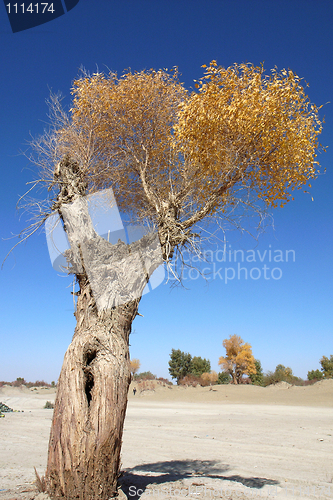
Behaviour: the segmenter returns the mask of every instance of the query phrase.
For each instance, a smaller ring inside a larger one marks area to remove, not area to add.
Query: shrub
[[[319,380],[323,379],[324,377],[323,373],[318,369],[317,370],[313,370],[308,372],[307,377],[309,381],[316,380],[316,381]]]
[[[231,377],[227,372],[223,371],[218,374],[217,383],[218,384],[227,384],[231,383]]]
[[[20,377],[19,377],[15,380],[17,381],[12,382],[12,384],[11,385],[15,387],[21,387],[21,386],[26,384],[26,382],[24,378]]]
[[[27,384],[29,387],[30,385],[31,384],[31,386],[40,387],[51,387],[51,384],[49,384],[43,380],[41,381],[37,380],[36,382],[32,383],[28,383]]]
[[[312,385],[318,381],[317,379],[312,379],[314,380],[305,380],[303,384],[305,386],[307,386]]]
[[[200,377],[190,374],[179,380],[178,385],[186,386],[191,386],[196,387],[196,386],[201,384],[201,380]]]
[[[149,371],[145,371],[147,372],[144,372],[137,374],[134,375],[134,380],[137,381],[152,380],[156,380],[156,375],[153,374]]]
[[[137,387],[140,393],[144,392],[142,391],[150,390],[154,391],[155,389],[154,385],[152,380],[142,380],[142,381],[138,383]]]
[[[41,381],[31,382],[27,382],[23,377],[19,377],[15,380],[17,381],[8,382],[4,381],[0,381],[0,387],[4,385],[9,385],[13,387],[19,387],[23,385],[24,385],[28,388],[35,387],[55,387],[56,385],[53,381],[51,385],[43,380]]]
[[[207,372],[202,374],[200,377],[200,382],[201,386],[206,386],[213,385],[217,382],[218,376],[216,372],[215,371],[211,371],[213,372],[207,373]]]
[[[292,372],[292,369],[283,365],[279,364],[276,368],[274,373],[270,371],[265,374],[263,378],[263,383],[265,387],[272,384],[276,384],[283,381],[293,385],[304,385],[304,381],[300,378],[296,377]]]
[[[156,379],[164,385],[171,385],[171,386],[173,385],[172,382],[171,383],[168,379],[161,377],[160,377]]]
[[[48,401],[47,401],[44,406],[44,409],[54,409],[54,404],[52,402]]]

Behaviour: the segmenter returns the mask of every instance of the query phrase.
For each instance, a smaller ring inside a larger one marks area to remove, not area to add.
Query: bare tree
[[[177,251],[181,255],[184,250],[199,252],[204,236],[199,223],[213,219],[221,225],[237,216],[240,220],[247,211],[285,204],[291,197],[291,191],[306,184],[317,175],[316,153],[321,125],[316,107],[310,104],[298,77],[290,71],[273,72],[267,77],[262,67],[241,64],[224,69],[212,61],[193,92],[188,92],[180,82],[176,70],[129,72],[120,77],[115,74],[85,74],[74,83],[72,109],[67,117],[56,98],[51,99],[52,129],[35,142],[35,161],[42,169],[40,182],[45,181],[51,194],[48,211],[41,210],[40,224],[51,213],[58,213],[71,247],[66,254],[69,272],[73,274],[79,286],[75,316],[77,323],[72,342],[67,350],[59,380],[50,439],[46,478],[47,490],[53,498],[105,500],[116,494],[120,452],[130,376],[128,340],[143,290],[154,270],[163,262],[170,266]],[[130,220],[149,225],[151,231],[130,246],[121,241],[113,245],[97,234],[92,224],[87,202],[88,195],[106,190],[112,188],[118,207]],[[105,293],[103,278],[106,272],[109,284]]]

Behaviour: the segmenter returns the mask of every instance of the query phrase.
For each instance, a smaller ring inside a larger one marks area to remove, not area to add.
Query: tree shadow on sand
[[[139,465],[124,471],[119,479],[119,483],[123,491],[129,499],[138,500],[145,490],[151,484],[158,484],[169,483],[190,478],[197,480],[201,478],[206,478],[217,479],[239,483],[249,488],[254,488],[258,489],[262,488],[266,485],[279,485],[278,481],[271,479],[256,477],[244,477],[237,475],[224,475],[229,469],[228,465],[221,464],[219,461],[213,460],[199,461],[201,460],[176,460]],[[193,485],[199,485],[196,480]]]

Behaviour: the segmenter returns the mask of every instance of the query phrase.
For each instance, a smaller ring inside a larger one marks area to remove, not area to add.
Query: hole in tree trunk
[[[94,378],[90,366],[94,359],[96,358],[97,354],[96,350],[87,350],[85,354],[85,363],[86,367],[84,371],[85,373],[85,392],[87,400],[88,406],[89,408],[92,398],[92,392],[94,385]]]
[[[85,365],[88,366],[89,366],[96,357],[97,356],[97,352],[94,350],[90,350],[86,352],[86,358]]]
[[[88,406],[89,408],[92,398],[92,391],[94,384],[94,380],[93,376],[91,372],[88,372],[86,375],[85,390]]]

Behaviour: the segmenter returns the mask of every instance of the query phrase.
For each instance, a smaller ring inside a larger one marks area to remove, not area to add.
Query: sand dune
[[[314,406],[333,407],[333,379],[318,382],[310,386],[293,386],[285,382],[266,387],[262,387],[251,385],[217,385],[210,387],[201,387],[163,386],[152,381],[153,390],[146,390],[140,391],[140,384],[136,383],[131,384],[129,395],[129,399],[136,397],[148,397],[152,400],[182,401],[193,402],[208,402],[250,404],[275,404],[305,406]],[[132,393],[135,386],[137,390],[135,397]]]

